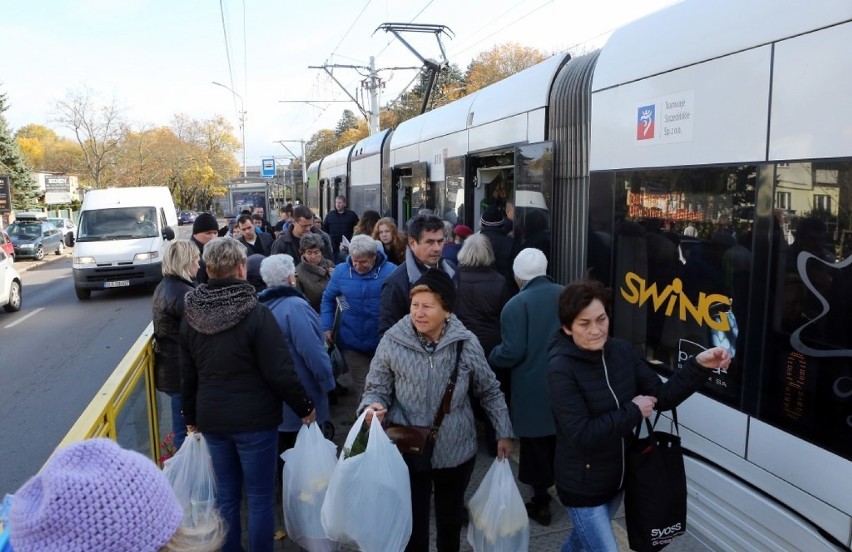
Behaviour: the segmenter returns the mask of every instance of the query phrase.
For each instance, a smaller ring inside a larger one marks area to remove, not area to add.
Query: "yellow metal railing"
[[[60,447],[73,442],[95,437],[105,437],[115,440],[123,447],[146,455],[156,462],[160,459],[160,442],[157,395],[154,380],[153,322],[142,333],[60,443]]]

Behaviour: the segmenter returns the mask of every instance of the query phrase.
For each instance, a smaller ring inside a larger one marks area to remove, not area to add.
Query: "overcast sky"
[[[65,98],[69,91],[90,87],[105,103],[115,98],[135,128],[167,126],[178,112],[200,120],[223,114],[234,126],[234,133],[239,137],[238,113],[244,104],[248,166],[259,165],[262,158],[289,155],[277,140],[308,140],[316,130],[333,127],[346,107],[359,115],[356,105],[322,101],[348,99],[343,90],[321,71],[307,66],[329,64],[366,66],[373,55],[378,69],[419,66],[419,60],[388,32],[374,32],[383,22],[445,24],[455,36],[441,36],[449,61],[464,70],[477,53],[509,40],[554,53],[578,47],[584,51],[600,45],[612,29],[671,4],[676,0],[140,0],[4,0],[0,6],[0,36],[4,45],[0,60],[0,91],[7,95],[10,109],[5,114],[13,130],[30,123],[45,125],[68,136],[53,120],[55,101]],[[385,85],[381,104],[396,98],[416,74],[412,69],[381,70]],[[424,57],[438,59],[441,54],[433,34],[404,35]],[[363,77],[352,69],[335,69],[335,76],[353,95]],[[215,80],[242,96],[242,102],[226,89],[213,84]],[[279,100],[308,100],[312,103],[283,103]]]

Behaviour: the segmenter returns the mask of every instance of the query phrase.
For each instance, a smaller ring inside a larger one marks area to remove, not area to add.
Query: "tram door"
[[[472,219],[468,225],[477,232],[480,228],[480,218],[482,214],[488,207],[495,206],[505,213],[506,200],[513,198],[514,176],[514,165],[504,165],[492,167],[477,167],[476,172],[476,179],[474,187]]]
[[[434,209],[434,206],[430,206],[430,196],[428,186],[428,167],[426,163],[417,163],[407,167],[394,168],[394,174],[398,174],[397,186],[397,210],[400,228],[404,228],[408,220],[415,215],[422,209]]]

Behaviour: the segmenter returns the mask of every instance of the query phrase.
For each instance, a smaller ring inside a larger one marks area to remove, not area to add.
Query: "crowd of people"
[[[201,432],[207,441],[218,485],[216,496],[221,523],[203,529],[223,551],[242,550],[241,507],[248,506],[248,541],[253,552],[273,550],[276,488],[280,488],[280,453],[293,446],[300,426],[328,420],[330,397],[338,388],[328,348],[339,347],[352,378],[359,405],[352,419],[369,407],[368,421],[430,427],[445,399],[448,380],[454,384],[428,467],[410,464],[413,529],[406,551],[428,551],[431,512],[434,508],[439,552],[458,551],[465,517],[464,500],[478,448],[476,419],[490,455],[507,459],[517,438],[519,447],[519,481],[532,489],[528,518],[544,526],[551,524],[552,487],[575,525],[562,550],[617,551],[610,521],[621,499],[625,445],[642,418],[677,405],[700,387],[708,369],[727,367],[731,358],[725,349],[715,347],[696,356],[664,384],[627,343],[609,336],[609,294],[602,284],[586,278],[563,287],[547,276],[548,258],[540,248],[518,249],[507,231],[507,206],[483,209],[479,233],[426,212],[413,216],[403,231],[373,210],[356,215],[341,195],[323,222],[303,205],[283,207],[273,227],[260,207],[223,227],[207,212],[196,217],[190,240],[175,240],[163,261],[163,279],[153,294],[153,311],[157,389],[168,394],[176,446],[180,447],[188,433]],[[12,509],[10,532],[15,550],[179,550],[182,521],[154,463],[111,444],[95,441],[58,451],[43,470],[17,493]],[[128,508],[85,511],[65,507],[84,491],[106,505],[110,483],[130,495],[151,498],[146,508],[131,500]],[[145,525],[130,548],[110,548],[97,517],[116,511],[115,530]],[[80,545],[49,544],[49,533],[62,540],[64,530],[47,515],[51,508],[72,520]],[[126,475],[114,472],[115,463],[129,466]],[[39,492],[50,485],[55,495]]]

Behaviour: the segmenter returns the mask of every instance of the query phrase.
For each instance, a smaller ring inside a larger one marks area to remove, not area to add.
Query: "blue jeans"
[[[182,401],[180,393],[170,394],[169,394],[170,397],[172,422],[172,431],[174,435],[173,443],[176,450],[179,450],[186,437],[186,426],[183,421],[182,416]]]
[[[241,507],[243,483],[245,483],[249,513],[248,519],[249,547],[252,552],[271,552],[273,547],[275,515],[274,505],[278,434],[277,427],[270,430],[227,434],[205,433],[217,481],[216,499],[222,516],[227,525],[227,536],[222,548],[222,552],[242,552],[241,539]]]
[[[607,503],[599,506],[591,507],[568,507],[567,511],[573,523],[573,530],[561,548],[561,552],[619,552],[618,546],[613,531],[611,521],[621,502],[624,493],[620,493]]]

